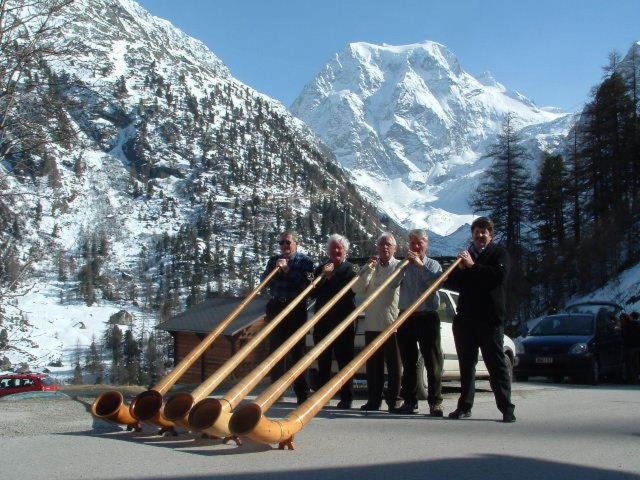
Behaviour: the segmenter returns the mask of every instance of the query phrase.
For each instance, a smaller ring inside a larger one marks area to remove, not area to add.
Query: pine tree
[[[140,349],[131,329],[130,329],[125,332],[123,347],[124,368],[126,376],[125,380],[127,384],[131,384],[133,385],[138,384],[138,380],[140,373]]]
[[[511,256],[512,262],[507,299],[507,316],[511,321],[522,318],[528,314],[527,301],[523,301],[528,296],[531,289],[524,266],[525,253],[522,247],[522,225],[524,224],[532,188],[530,184],[527,170],[524,163],[526,154],[515,126],[514,114],[508,113],[504,119],[501,132],[498,136],[495,144],[491,145],[486,156],[494,159],[493,163],[485,172],[476,191],[472,196],[470,204],[475,212],[485,213],[494,220],[496,241],[503,241]]]
[[[103,383],[105,367],[101,353],[96,342],[95,335],[93,335],[91,343],[86,353],[85,362],[85,367],[88,372],[95,376],[95,384]]]
[[[81,385],[85,382],[83,382],[82,370],[79,364],[76,364],[74,368],[74,373],[72,381],[72,384],[77,385]]]
[[[80,343],[78,338],[74,352],[74,375],[72,380],[72,384],[79,385],[83,384],[82,369],[80,365],[81,353]]]
[[[111,361],[112,359],[110,378],[111,376],[111,382],[115,384],[119,383],[125,380],[123,373],[123,347],[122,343],[123,339],[123,335],[118,325],[111,325],[105,330],[104,339],[104,345],[111,353]]]
[[[545,153],[539,177],[534,189],[532,209],[532,217],[536,223],[539,242],[539,247],[558,250],[564,242],[565,236],[565,211],[567,195],[567,177],[563,159],[560,155],[553,155]]]
[[[0,331],[0,351],[5,351],[9,349],[10,344],[8,334],[8,332],[6,328],[2,328]]]
[[[227,272],[229,276],[231,279],[235,279],[236,273],[235,252],[235,248],[232,244],[227,252]]]
[[[494,144],[489,147],[486,157],[495,159],[492,164],[485,172],[480,184],[472,197],[470,204],[475,212],[486,212],[494,222],[497,231],[504,240],[507,248],[512,254],[521,248],[521,227],[525,220],[527,206],[531,190],[528,173],[524,162],[526,153],[517,132],[513,113],[508,113],[503,121],[502,130]]]
[[[128,90],[126,85],[126,81],[124,77],[125,76],[120,76],[116,81],[116,88],[115,86],[116,97],[121,100],[125,99],[128,95]]]
[[[148,376],[148,383],[152,385],[156,383],[158,379],[163,374],[163,364],[159,350],[159,348],[155,334],[151,333],[148,338],[145,350],[144,361],[144,369]]]
[[[545,154],[537,183],[536,182],[531,209],[535,227],[536,237],[534,242],[539,260],[537,267],[538,281],[543,287],[546,307],[557,306],[564,303],[564,270],[559,266],[568,264],[565,255],[565,211],[567,203],[569,184],[563,160],[560,155]]]

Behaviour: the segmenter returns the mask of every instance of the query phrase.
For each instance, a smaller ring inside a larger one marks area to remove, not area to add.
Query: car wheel
[[[599,381],[600,373],[599,363],[598,363],[597,359],[593,359],[589,367],[589,370],[586,375],[585,379],[585,383],[591,385],[597,385]]]
[[[427,400],[428,392],[428,387],[427,374],[425,364],[424,357],[420,354],[418,359],[417,366],[417,396],[418,400]]]

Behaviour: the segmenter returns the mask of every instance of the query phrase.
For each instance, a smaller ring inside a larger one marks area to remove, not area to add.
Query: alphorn
[[[303,339],[306,335],[353,286],[361,277],[362,271],[359,276],[353,278],[311,318],[296,330],[290,337],[262,362],[248,374],[220,399],[206,398],[198,402],[191,410],[188,421],[191,429],[213,436],[228,438],[234,438],[229,429],[229,421],[233,410],[269,372],[297,343]]]
[[[324,274],[317,277],[275,317],[271,320],[248,342],[234,355],[230,358],[191,393],[182,392],[172,395],[165,403],[161,411],[164,418],[171,422],[176,423],[189,430],[189,413],[194,405],[208,396],[257,346],[278,324],[282,322],[287,315],[303,301],[306,297],[324,278]]]
[[[327,383],[284,419],[274,420],[267,418],[263,413],[263,408],[259,402],[252,402],[238,409],[232,416],[230,423],[230,429],[233,434],[247,436],[255,441],[266,444],[278,444],[280,449],[288,448],[294,449],[293,441],[294,437],[330,400],[333,396],[387,340],[428,297],[436,291],[460,263],[462,259],[457,259],[421,296],[390,325],[386,328],[350,362]]]
[[[388,278],[377,288],[350,314],[324,338],[304,357],[285,374],[279,381],[275,383],[252,402],[240,407],[233,413],[229,423],[229,428],[233,435],[243,435],[252,437],[254,429],[258,428],[258,439],[262,433],[265,423],[267,428],[279,427],[279,421],[270,420],[263,415],[277,400],[291,382],[291,378],[296,378],[298,371],[308,367],[353,321],[363,311],[375,300],[386,287],[392,283],[395,279],[408,264],[410,260],[404,260]],[[293,435],[293,433],[287,437],[273,441],[258,440],[264,443],[278,443],[285,440]],[[308,406],[308,400],[302,404]],[[315,394],[309,398],[315,398]]]
[[[91,412],[96,417],[116,423],[127,425],[127,429],[140,429],[140,421],[147,421],[163,428],[169,428],[172,424],[161,417],[159,413],[164,395],[177,381],[198,359],[230,324],[235,320],[242,311],[275,276],[281,268],[276,266],[265,278],[217,327],[213,330],[169,373],[150,389],[136,396],[129,407],[125,403],[122,393],[114,390],[106,392],[97,397],[91,408]]]

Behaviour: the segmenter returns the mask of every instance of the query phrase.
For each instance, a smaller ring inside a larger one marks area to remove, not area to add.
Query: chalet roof
[[[244,297],[221,296],[210,298],[188,310],[181,313],[160,324],[158,328],[171,332],[186,332],[207,334],[223,321],[243,299]],[[265,296],[258,296],[248,304],[236,319],[223,331],[224,335],[234,335],[240,330],[246,327],[264,315],[266,304],[269,299]]]

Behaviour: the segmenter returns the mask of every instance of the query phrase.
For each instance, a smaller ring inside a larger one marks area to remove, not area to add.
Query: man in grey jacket
[[[383,346],[370,357],[366,364],[368,401],[361,406],[361,410],[370,411],[380,410],[383,397],[383,391],[385,376],[385,362],[387,367],[388,381],[388,386],[386,394],[386,402],[390,410],[394,409],[399,401],[401,369],[401,361],[397,340],[395,332],[388,339]],[[373,268],[369,264],[363,267],[359,280],[353,287],[354,292],[367,296],[377,289],[402,263],[394,257],[396,250],[396,241],[392,233],[386,232],[380,235],[377,242],[377,254],[372,260],[376,261]],[[399,287],[400,275],[371,304],[366,310],[364,322],[365,342],[369,344],[385,329],[396,320],[398,313]]]
[[[417,377],[418,345],[425,362],[427,372],[429,415],[436,417],[443,417],[442,405],[441,384],[443,368],[443,357],[440,332],[440,321],[438,313],[439,295],[437,291],[427,299],[405,322],[398,330],[397,334],[403,367],[401,395],[405,402],[400,407],[391,410],[395,413],[413,414],[418,408],[417,391]],[[411,306],[418,298],[442,273],[442,266],[436,261],[427,257],[428,245],[427,231],[418,229],[410,232],[409,239],[409,251],[407,257],[411,262],[405,270],[400,290],[399,308],[401,312]]]

